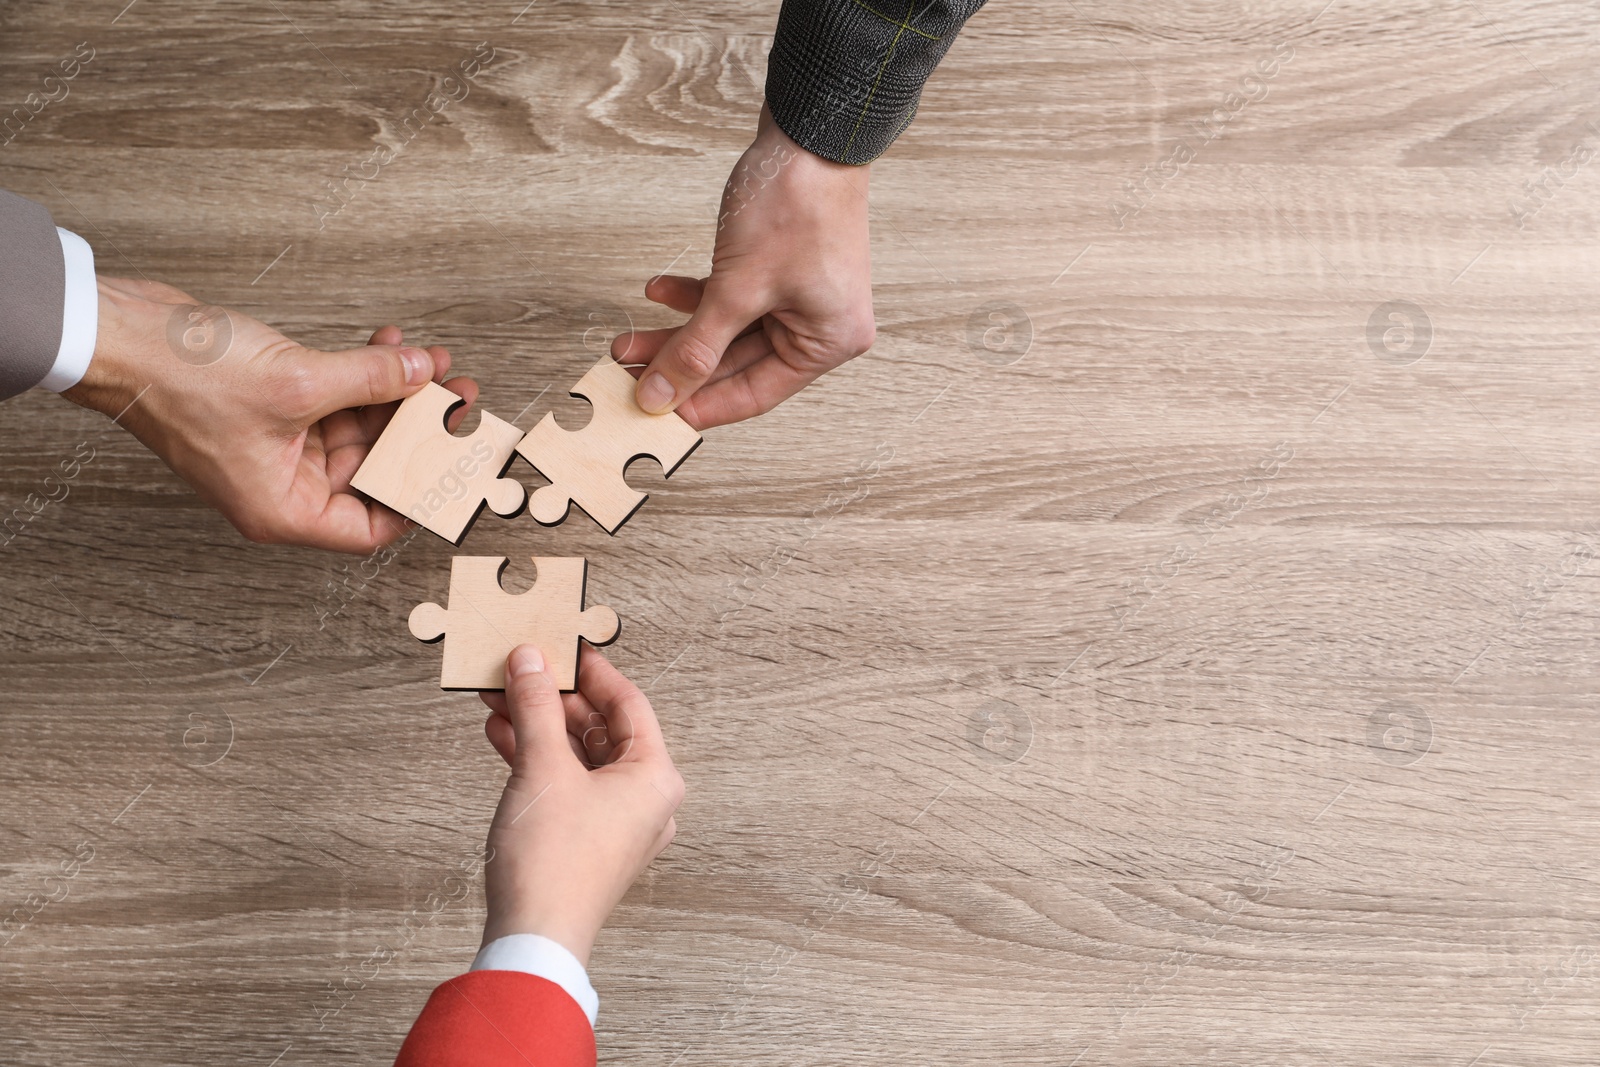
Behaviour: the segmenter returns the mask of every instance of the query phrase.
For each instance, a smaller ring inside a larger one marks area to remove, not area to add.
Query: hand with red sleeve
[[[489,857],[486,869],[487,923],[473,970],[436,988],[400,1051],[396,1067],[590,1067],[596,1059],[592,1022],[598,1003],[586,975],[587,959],[603,923],[640,873],[671,842],[684,785],[665,748],[657,718],[645,696],[594,649],[585,647],[579,664],[577,693],[561,695],[535,646],[522,645],[508,659],[506,692],[483,694],[491,710],[485,734],[512,769],[488,835]]]

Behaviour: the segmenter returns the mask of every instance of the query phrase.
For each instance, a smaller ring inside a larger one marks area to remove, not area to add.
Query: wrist
[[[777,168],[793,167],[798,173],[825,176],[830,180],[847,182],[864,193],[870,178],[871,164],[852,165],[837,162],[811,152],[796,141],[779,126],[769,106],[764,104],[761,110],[752,150],[758,157],[772,162],[767,166],[775,173]]]
[[[559,944],[569,952],[586,968],[598,931],[589,929],[582,924],[534,914],[509,913],[503,914],[491,909],[484,928],[480,949],[501,938],[517,934],[532,934],[544,937]]]
[[[150,333],[149,320],[160,315],[150,302],[118,288],[106,279],[97,278],[98,326],[93,355],[81,381],[61,394],[78,405],[115,417],[127,408],[151,381],[150,361],[147,357],[148,342],[142,339]]]

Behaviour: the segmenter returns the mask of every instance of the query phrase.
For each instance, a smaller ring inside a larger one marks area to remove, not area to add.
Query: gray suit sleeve
[[[35,202],[0,189],[0,400],[8,399],[39,384],[51,370],[62,342],[66,276],[61,242],[48,209]]]
[[[809,152],[837,162],[862,165],[884,152],[914,119],[924,84],[967,21],[986,0],[783,0],[770,57],[766,87],[767,103],[779,127]]]

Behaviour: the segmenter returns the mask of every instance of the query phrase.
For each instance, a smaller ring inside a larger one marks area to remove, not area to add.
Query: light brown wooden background
[[[1600,1050],[1600,795],[1595,776],[1600,523],[1596,163],[1576,167],[1520,230],[1509,205],[1581,145],[1600,152],[1595,5],[1504,0],[1136,4],[992,0],[933,79],[917,123],[873,175],[877,347],[766,419],[718,431],[669,484],[645,464],[633,480],[657,495],[614,541],[581,518],[555,530],[485,517],[466,551],[590,555],[591,594],[625,619],[615,658],[655,699],[689,788],[678,840],[619,908],[594,957],[603,1060],[631,1064],[1579,1064]],[[502,777],[474,698],[437,691],[438,654],[406,633],[407,610],[445,593],[450,547],[421,536],[377,572],[314,552],[248,546],[130,438],[51,396],[30,395],[0,406],[0,503],[13,508],[85,439],[97,458],[0,558],[4,597],[0,730],[0,905],[20,908],[82,844],[94,858],[0,950],[0,1061],[17,1065],[387,1063],[431,986],[468,964],[482,923],[478,891],[429,914],[481,841]],[[0,107],[10,110],[81,40],[97,51],[86,71],[0,154],[0,185],[39,199],[94,244],[103,270],[162,279],[325,346],[352,345],[385,321],[451,348],[491,409],[528,427],[621,324],[674,322],[639,296],[648,275],[707,266],[719,186],[754,125],[776,3],[202,3],[9,0],[0,11]],[[491,69],[319,232],[312,204],[345,165],[357,166],[480,40],[496,49]],[[1294,57],[1119,230],[1112,203],[1282,44]],[[1368,342],[1373,310],[1398,299],[1424,310],[1432,341]],[[1020,307],[1017,329],[971,345],[968,320],[992,301]]]

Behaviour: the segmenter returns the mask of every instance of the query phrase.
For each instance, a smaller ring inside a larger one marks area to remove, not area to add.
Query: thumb
[[[642,376],[636,394],[637,404],[647,412],[658,414],[673,410],[692,395],[715,371],[726,349],[760,313],[743,310],[709,290],[690,320],[667,339]]]
[[[576,758],[568,741],[564,707],[559,689],[554,679],[546,670],[544,656],[533,644],[523,644],[514,649],[508,658],[506,674],[506,703],[515,738],[514,772],[552,772],[562,763],[576,762]]]
[[[315,419],[340,410],[397,401],[411,395],[434,376],[434,359],[426,350],[409,346],[373,345],[363,348],[322,354],[317,363],[319,393],[315,400]]]

